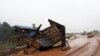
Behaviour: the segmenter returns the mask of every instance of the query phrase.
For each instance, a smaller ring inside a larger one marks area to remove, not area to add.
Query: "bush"
[[[16,33],[10,25],[6,22],[2,23],[4,24],[0,24],[0,49],[3,49],[10,48],[18,46],[23,45],[25,44],[25,40],[24,42],[22,38],[21,40],[20,34]]]

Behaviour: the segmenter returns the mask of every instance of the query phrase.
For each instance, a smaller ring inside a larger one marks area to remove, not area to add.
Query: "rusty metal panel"
[[[65,26],[56,22],[49,19],[48,20],[50,24],[51,25],[55,25],[62,34],[62,40],[61,38],[62,43],[62,47],[65,47],[66,46],[65,33],[66,29],[65,31]],[[69,45],[68,42],[67,45]]]
[[[43,35],[47,38],[52,40],[53,44],[54,44],[61,40],[62,39],[62,35],[58,28],[54,25],[51,25],[51,26],[41,31],[40,34]]]
[[[61,44],[63,48],[64,47],[66,46],[65,33],[65,27],[62,25],[51,20],[49,20],[51,26],[48,27],[40,31],[37,31],[37,34],[34,36],[33,37],[34,41],[36,41],[36,42],[32,42],[32,44],[34,44],[38,46],[37,48],[40,48],[42,46],[43,47],[47,47],[52,46],[58,42],[61,41],[63,43]],[[39,44],[36,44],[37,43]]]

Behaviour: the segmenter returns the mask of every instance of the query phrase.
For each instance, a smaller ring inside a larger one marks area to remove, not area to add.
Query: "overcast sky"
[[[0,0],[0,22],[6,21],[7,22],[11,25],[19,25],[28,26],[32,26],[33,23],[36,23],[37,27],[40,24],[42,24],[42,29],[44,29],[44,28],[49,26],[48,19],[48,18],[58,22],[66,26],[66,32],[81,32],[85,30],[87,31],[96,30],[94,29],[100,30],[100,0]]]

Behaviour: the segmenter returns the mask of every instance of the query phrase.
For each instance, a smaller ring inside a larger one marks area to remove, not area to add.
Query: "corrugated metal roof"
[[[16,28],[27,29],[36,30],[38,28],[36,27],[34,28],[26,26],[21,26],[17,25],[13,27]]]

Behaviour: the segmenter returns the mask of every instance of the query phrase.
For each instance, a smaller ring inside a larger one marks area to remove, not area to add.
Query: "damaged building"
[[[53,21],[49,19],[48,22],[49,20],[50,26],[40,31],[39,29],[41,28],[41,24],[36,31],[36,35],[32,36],[31,38],[27,39],[29,41],[27,41],[29,44],[29,46],[33,46],[36,50],[41,49],[51,48],[52,47],[57,43],[61,41],[61,45],[59,46],[64,47],[66,47],[66,43],[67,44],[69,48],[69,45],[65,39],[65,26]]]

